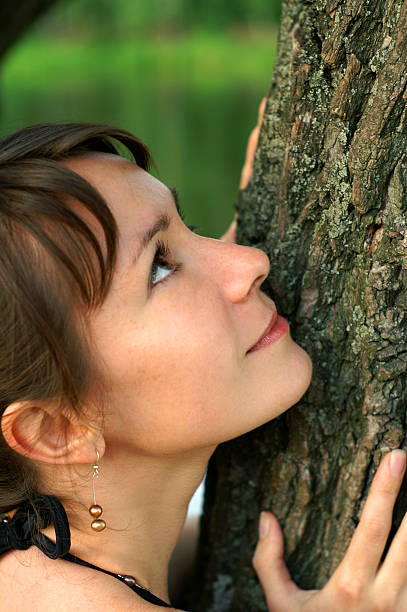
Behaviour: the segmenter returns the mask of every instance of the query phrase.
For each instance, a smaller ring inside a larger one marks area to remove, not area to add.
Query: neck
[[[95,533],[90,527],[92,519],[87,510],[92,503],[91,477],[81,477],[74,483],[70,479],[71,499],[80,502],[70,506],[65,503],[71,529],[72,542],[71,553],[91,563],[116,573],[132,575],[140,585],[150,590],[159,597],[168,601],[168,564],[184,524],[189,501],[204,476],[208,460],[214,449],[210,448],[183,455],[159,457],[139,456],[130,456],[124,451],[118,451],[113,455],[107,452],[100,462],[99,478],[95,480],[96,502],[104,508],[102,518],[106,521],[107,529]],[[63,501],[67,497],[66,493],[54,493]]]

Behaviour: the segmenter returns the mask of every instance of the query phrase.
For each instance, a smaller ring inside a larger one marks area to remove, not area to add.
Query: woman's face
[[[118,260],[111,289],[102,307],[91,315],[89,326],[92,342],[103,362],[109,377],[107,391],[108,409],[105,418],[106,443],[136,448],[141,452],[151,454],[174,453],[212,446],[249,431],[277,416],[295,403],[305,391],[310,381],[311,367],[309,357],[292,339],[283,325],[273,342],[249,352],[263,334],[276,313],[274,303],[259,288],[269,272],[269,260],[262,251],[196,235],[186,227],[179,216],[171,191],[151,175],[118,156],[99,154],[69,162],[69,167],[83,176],[102,194],[116,219],[119,230]]]

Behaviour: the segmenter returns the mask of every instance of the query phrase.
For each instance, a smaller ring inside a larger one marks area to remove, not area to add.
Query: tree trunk
[[[280,312],[290,320],[293,337],[311,354],[314,364],[313,383],[303,401],[285,415],[252,433],[219,448],[210,465],[202,533],[199,575],[201,594],[188,603],[188,609],[211,612],[259,612],[267,609],[250,562],[257,538],[258,512],[267,508],[277,515],[284,531],[287,563],[294,578],[302,588],[322,587],[342,559],[356,525],[374,473],[385,450],[406,446],[407,365],[407,126],[406,122],[407,44],[407,0],[286,0],[283,9],[279,47],[251,183],[239,199],[238,241],[264,249],[271,258],[271,272],[265,288],[276,302]],[[393,521],[396,527],[407,507],[407,494],[401,492]]]
[[[17,2],[14,0],[2,0],[0,6],[0,57],[1,59],[8,50],[20,37],[25,31],[35,20],[39,16],[48,9],[51,5],[55,4],[56,0],[20,0]]]

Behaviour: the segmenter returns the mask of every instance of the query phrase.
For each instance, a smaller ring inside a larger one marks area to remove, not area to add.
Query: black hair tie
[[[0,520],[0,555],[10,550],[25,550],[34,545],[51,559],[56,559],[68,553],[71,545],[70,531],[67,516],[64,508],[56,497],[48,495],[40,495],[20,505],[12,519],[4,515]],[[50,525],[54,524],[56,539],[55,545],[39,531]]]

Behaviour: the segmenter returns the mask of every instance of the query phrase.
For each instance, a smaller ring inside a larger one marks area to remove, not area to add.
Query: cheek
[[[198,336],[170,334],[165,343],[155,344],[151,342],[146,350],[134,350],[135,362],[141,363],[140,368],[136,367],[126,378],[130,387],[136,386],[141,403],[163,417],[167,412],[170,418],[182,413],[183,418],[204,418],[205,412],[204,407],[213,402],[215,398],[220,396],[222,389],[229,388],[235,381],[231,365],[231,355],[213,345],[209,338],[203,334]]]
[[[223,408],[238,380],[237,369],[233,364],[233,353],[221,326],[216,329],[210,326],[177,320],[170,325],[167,320],[160,320],[150,329],[141,327],[130,334],[125,334],[126,340],[122,343],[104,338],[106,360],[111,379],[110,403],[114,405],[115,415],[121,414],[119,429],[130,440],[136,440],[150,452],[154,449],[161,452],[208,444],[213,444],[213,432],[221,425]],[[109,430],[117,425],[112,422]]]

